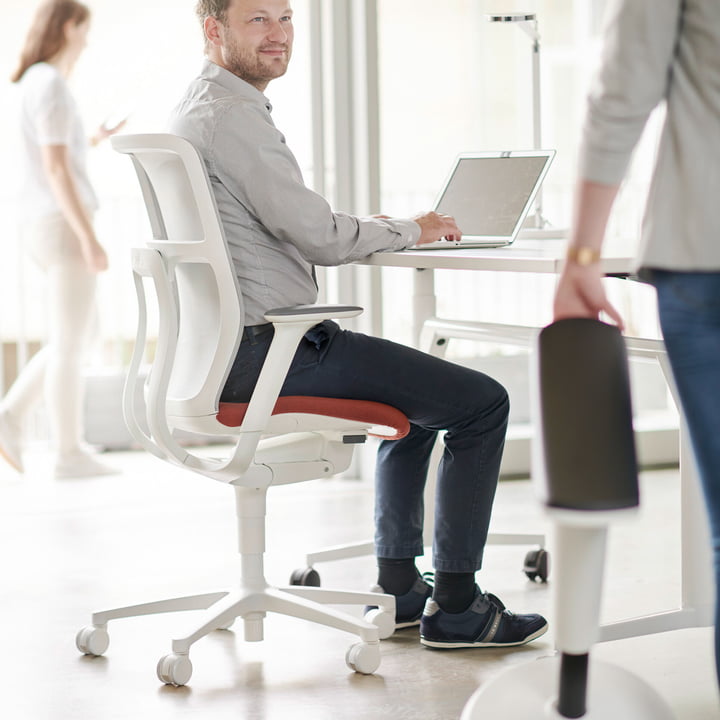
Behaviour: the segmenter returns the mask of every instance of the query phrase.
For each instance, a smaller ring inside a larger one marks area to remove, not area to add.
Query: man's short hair
[[[206,18],[210,17],[214,17],[224,26],[227,22],[227,11],[233,0],[198,0],[195,11],[198,18],[203,29],[203,35],[207,51],[209,44],[207,39],[204,34],[204,23]]]

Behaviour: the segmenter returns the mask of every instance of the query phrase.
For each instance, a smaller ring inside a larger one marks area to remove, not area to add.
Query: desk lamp
[[[523,12],[488,13],[485,18],[491,23],[513,23],[530,37],[532,44],[532,75],[533,97],[533,149],[541,150],[541,108],[540,85],[540,37],[536,13]],[[539,188],[536,195],[534,216],[530,228],[523,230],[521,236],[528,237],[543,237],[548,236],[557,237],[561,235],[562,231],[548,228],[548,221],[543,217],[542,202],[542,188]]]

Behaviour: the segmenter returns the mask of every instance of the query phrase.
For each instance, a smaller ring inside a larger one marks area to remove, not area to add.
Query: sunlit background
[[[544,215],[558,228],[566,227],[570,218],[571,191],[585,95],[598,55],[604,0],[528,0],[523,4],[491,0],[377,0],[378,119],[380,207],[336,207],[357,213],[378,212],[404,216],[428,209],[458,152],[532,148],[531,41],[517,26],[487,22],[486,13],[520,9],[537,12],[541,37],[542,145],[558,151],[544,186]],[[93,13],[89,47],[77,66],[71,83],[89,133],[109,117],[129,116],[126,132],[163,131],[168,113],[202,63],[202,39],[192,0],[95,0],[88,3]],[[110,256],[111,269],[100,278],[99,340],[92,360],[97,366],[122,368],[134,337],[136,309],[129,265],[129,247],[141,243],[149,232],[131,164],[106,144],[91,151],[91,175],[101,203],[96,219],[98,232]],[[0,229],[4,261],[0,267],[0,336],[3,342],[4,382],[9,382],[17,367],[45,336],[43,278],[20,249],[14,207],[15,89],[8,81],[0,82]],[[335,179],[344,159],[329,151],[321,155],[323,167],[317,168],[318,136],[314,129],[311,47],[311,10],[327,15],[332,0],[294,0],[296,43],[290,72],[267,88],[276,124],[285,134],[311,186],[322,189],[331,202],[336,203]],[[539,324],[550,321],[553,278],[484,273],[437,271],[438,313],[457,318]],[[613,217],[608,246],[635,249],[654,147],[656,122],[651,122]],[[410,343],[412,271],[387,269],[382,272],[382,330],[389,338]],[[0,15],[0,78],[10,75],[36,3],[29,0],[3,0]],[[648,288],[636,287],[617,296],[632,332],[652,335],[657,330],[652,295]],[[454,342],[450,356],[473,354],[503,356],[512,349],[468,347]],[[334,96],[328,81],[323,118],[333,113]],[[336,284],[330,272],[326,279],[328,299],[332,300]],[[323,21],[323,43],[338,29]],[[326,122],[324,134],[343,133],[343,127]]]

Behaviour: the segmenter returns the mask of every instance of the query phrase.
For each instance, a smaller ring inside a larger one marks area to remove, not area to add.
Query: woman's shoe
[[[119,470],[106,465],[100,462],[90,454],[81,450],[77,450],[59,457],[56,463],[54,475],[56,479],[79,478],[120,474]]]

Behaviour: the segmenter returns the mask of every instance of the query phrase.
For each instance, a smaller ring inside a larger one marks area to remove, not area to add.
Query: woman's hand
[[[108,258],[104,249],[96,239],[92,238],[82,243],[82,253],[85,264],[89,272],[94,273],[102,272],[108,269]]]
[[[608,301],[602,282],[603,276],[600,264],[596,263],[584,266],[568,261],[562,273],[556,289],[554,301],[554,320],[560,320],[566,318],[584,317],[597,319],[601,312],[605,312],[622,331],[624,327],[622,318],[614,306]]]
[[[93,147],[98,145],[102,142],[118,132],[124,127],[127,122],[128,118],[126,117],[110,127],[105,123],[101,124],[96,131],[90,138],[90,143]]]

